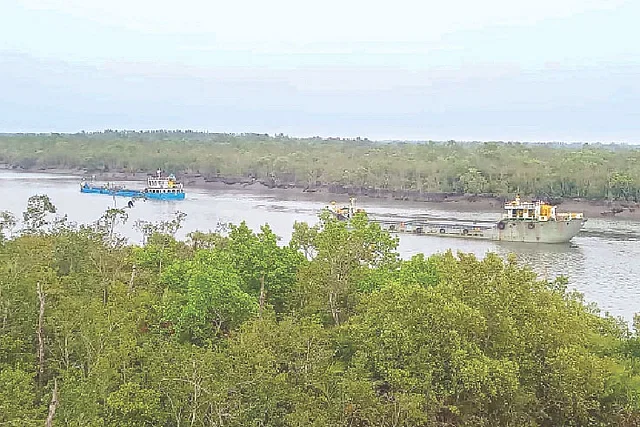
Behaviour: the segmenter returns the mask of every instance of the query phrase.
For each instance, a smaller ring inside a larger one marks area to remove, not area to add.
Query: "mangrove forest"
[[[519,193],[524,196],[549,199],[576,198],[598,200],[640,201],[640,151],[632,146],[591,144],[531,144],[508,142],[463,143],[459,142],[376,142],[361,138],[346,140],[339,138],[291,138],[281,134],[273,136],[262,134],[220,134],[186,131],[111,131],[70,134],[0,134],[0,163],[12,168],[29,170],[52,169],[81,170],[89,174],[96,172],[147,173],[160,168],[175,174],[192,174],[211,179],[227,178],[227,182],[246,182],[249,178],[273,187],[296,187],[312,190],[319,188],[338,187],[344,192],[373,195],[395,193],[408,197],[429,193],[478,194],[502,197]]]
[[[266,223],[258,232],[243,224],[221,224],[215,232],[193,232],[184,241],[175,238],[185,216],[178,211],[171,221],[129,224],[126,209],[109,209],[92,224],[71,224],[44,194],[30,197],[23,213],[0,212],[0,426],[344,426],[634,426],[640,424],[640,334],[621,320],[606,315],[567,288],[566,278],[541,279],[514,258],[490,254],[480,260],[469,254],[449,252],[401,260],[397,252],[398,241],[361,214],[345,222],[321,214],[318,224],[295,223],[290,244],[282,244]],[[79,138],[64,145],[62,137],[45,157],[50,162],[88,161],[89,146],[98,159],[101,145]],[[219,154],[209,143],[167,141],[160,152],[184,145],[183,160],[197,167],[196,151],[224,157],[245,145],[239,142]],[[474,149],[424,145],[378,148],[400,152],[464,153],[468,162]],[[104,158],[110,168],[128,162],[147,162],[137,149],[141,142],[119,142],[128,156]],[[118,227],[136,227],[144,236],[143,245],[130,244],[117,234]],[[300,147],[294,153],[331,152],[311,144],[268,140],[265,144]],[[478,149],[494,149],[504,157],[527,147],[494,145]],[[554,162],[555,149],[533,149],[529,160],[545,153]],[[232,166],[257,161],[258,148]],[[342,146],[350,152],[375,150],[365,145]],[[613,151],[608,161],[622,161]],[[83,151],[68,148],[88,143]],[[46,143],[38,138],[29,147]]]

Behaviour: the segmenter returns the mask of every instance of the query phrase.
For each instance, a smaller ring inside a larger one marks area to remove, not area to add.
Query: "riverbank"
[[[349,195],[354,194],[350,189],[338,185],[321,187],[310,190],[290,185],[276,185],[246,178],[228,177],[209,177],[199,174],[183,174],[180,176],[186,188],[246,192],[262,195],[269,195],[277,198],[313,201],[325,204],[334,199],[339,203],[348,203]],[[436,193],[385,192],[380,190],[363,191],[359,188],[356,194],[359,203],[373,203],[386,205],[429,208],[465,212],[502,212],[503,200],[496,197],[477,195],[467,195]],[[560,211],[581,212],[588,218],[615,217],[616,219],[640,221],[640,204],[632,202],[611,202],[604,200],[589,200],[566,199],[555,201]],[[113,172],[89,173],[83,170],[59,169],[42,169],[36,170],[14,169],[6,165],[0,165],[0,169],[21,173],[44,173],[54,175],[67,175],[82,178],[92,178],[100,182],[145,182],[147,175],[143,173]]]

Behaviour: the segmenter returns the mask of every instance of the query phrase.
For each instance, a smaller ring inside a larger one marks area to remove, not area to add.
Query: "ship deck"
[[[372,218],[369,221],[379,224],[382,229],[392,233],[412,234],[421,235],[431,235],[447,237],[459,237],[481,239],[493,239],[493,232],[496,228],[496,222],[492,221],[472,221],[450,220],[398,219]]]

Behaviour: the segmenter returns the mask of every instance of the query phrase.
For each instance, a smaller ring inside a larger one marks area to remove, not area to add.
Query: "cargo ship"
[[[381,228],[392,233],[401,233],[498,241],[532,243],[567,243],[578,234],[587,220],[582,213],[558,212],[556,206],[540,201],[523,202],[517,195],[514,201],[508,202],[504,206],[505,213],[500,221],[468,221],[433,219],[389,219],[370,217],[370,221],[380,224]],[[348,220],[363,210],[355,208],[355,199],[351,197],[349,206],[339,207],[333,202],[325,208],[340,220]]]
[[[122,186],[118,186],[108,182],[102,185],[86,182],[84,179],[81,183],[80,188],[81,193],[88,193],[101,194],[122,197],[162,200],[181,200],[185,199],[185,194],[183,184],[177,180],[173,174],[166,177],[162,175],[162,171],[158,170],[155,175],[151,175],[147,177],[147,186],[141,190],[126,188]]]

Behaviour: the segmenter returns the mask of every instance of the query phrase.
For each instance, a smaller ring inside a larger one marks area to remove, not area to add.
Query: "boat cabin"
[[[341,220],[347,220],[353,218],[356,213],[365,212],[364,209],[356,208],[355,204],[356,200],[353,196],[350,199],[350,203],[348,206],[340,207],[337,206],[335,201],[331,201],[330,205],[326,207],[334,216]]]
[[[543,222],[560,220],[560,221],[576,219],[583,219],[583,213],[559,213],[556,211],[557,207],[540,201],[530,202],[522,202],[519,195],[514,200],[505,204],[504,208],[507,212],[503,214],[503,219],[516,220],[522,220],[539,221]]]
[[[147,187],[144,191],[148,194],[163,194],[170,195],[174,194],[176,195],[184,193],[183,184],[177,181],[175,176],[172,174],[167,177],[162,177],[162,173],[159,169],[155,176],[149,176],[147,179]]]

